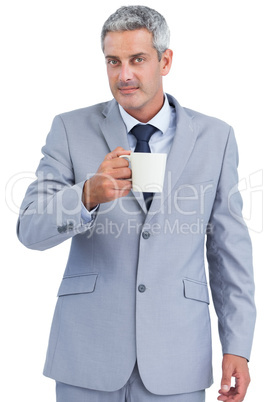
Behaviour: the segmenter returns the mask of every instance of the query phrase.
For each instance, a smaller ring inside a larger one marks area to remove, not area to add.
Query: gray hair
[[[153,46],[157,51],[159,60],[161,61],[162,53],[169,48],[170,32],[168,26],[164,17],[155,10],[145,6],[124,6],[121,7],[107,19],[103,26],[101,34],[101,44],[103,52],[104,50],[104,40],[108,32],[115,32],[130,31],[145,28],[152,33],[153,39]]]

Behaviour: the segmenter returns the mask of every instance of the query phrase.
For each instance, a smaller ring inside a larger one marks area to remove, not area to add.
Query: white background
[[[0,7],[1,46],[1,183],[3,187],[1,199],[1,280],[0,284],[1,308],[1,376],[0,399],[5,402],[24,400],[31,402],[54,401],[54,381],[43,377],[42,373],[51,321],[59,285],[68,255],[69,242],[44,252],[31,251],[23,247],[16,238],[15,231],[18,209],[28,185],[34,178],[34,172],[41,156],[40,150],[44,143],[53,118],[56,114],[111,99],[99,37],[102,24],[115,9],[122,5],[134,4],[120,0],[95,2],[87,0],[23,0],[11,0]],[[173,71],[165,78],[165,90],[175,96],[182,105],[225,120],[234,127],[240,153],[239,172],[244,203],[244,215],[250,229],[254,250],[254,256],[258,318],[254,345],[250,365],[252,381],[246,400],[252,402],[263,401],[266,397],[267,370],[265,365],[268,359],[267,346],[267,268],[264,239],[267,235],[267,224],[264,220],[263,207],[265,200],[267,169],[267,70],[267,41],[268,33],[267,24],[266,1],[256,0],[176,0],[144,0],[141,4],[150,6],[161,12],[166,18],[172,32],[171,47],[174,51]],[[221,352],[217,334],[217,325],[211,304],[214,345],[213,361],[214,365],[215,383],[207,392],[207,402],[216,401],[220,380]]]

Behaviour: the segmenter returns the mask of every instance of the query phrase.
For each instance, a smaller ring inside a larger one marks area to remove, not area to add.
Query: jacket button
[[[147,240],[148,239],[150,238],[150,233],[148,231],[144,231],[142,234],[143,239]]]
[[[140,292],[142,293],[146,291],[146,289],[145,285],[141,284],[138,286],[139,293]]]
[[[64,226],[58,226],[57,229],[60,234],[63,233],[65,233],[67,230],[67,225],[62,225]]]

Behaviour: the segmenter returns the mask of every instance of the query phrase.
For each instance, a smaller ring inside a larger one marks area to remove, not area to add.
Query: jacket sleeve
[[[238,158],[237,147],[233,131],[230,129],[224,157],[214,205],[210,220],[209,230],[207,237],[207,257],[209,266],[210,284],[215,309],[218,317],[219,333],[223,352],[244,357],[249,360],[253,337],[256,316],[254,300],[254,286],[251,243],[247,228],[242,217],[242,199],[238,190],[238,177],[237,172]]]
[[[17,227],[17,232],[19,240],[28,248],[39,250],[43,250],[57,245],[75,235],[89,230],[94,224],[94,216],[90,222],[86,223],[81,219],[82,197],[84,182],[76,183],[65,129],[63,122],[60,116],[56,116],[53,123],[45,145],[42,149],[43,157],[36,172],[37,179],[29,186],[21,206]]]

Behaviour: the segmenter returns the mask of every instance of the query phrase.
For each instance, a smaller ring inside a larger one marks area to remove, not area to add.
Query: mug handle
[[[129,160],[131,163],[131,154],[129,155],[122,155],[118,157],[120,158],[125,158]],[[132,178],[128,179],[126,180],[132,181]]]
[[[118,157],[121,158],[125,158],[129,160],[130,162],[131,160],[131,155],[122,155]]]

